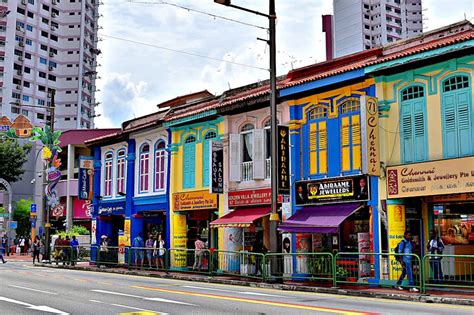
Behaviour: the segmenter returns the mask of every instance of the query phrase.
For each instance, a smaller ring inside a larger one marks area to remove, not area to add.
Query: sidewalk
[[[272,289],[333,294],[352,296],[390,299],[419,302],[463,305],[474,306],[474,290],[447,291],[443,290],[429,290],[426,294],[412,293],[405,291],[400,291],[395,289],[375,288],[368,286],[342,286],[337,288],[316,286],[310,286],[296,282],[276,283],[265,283],[255,279],[244,279],[240,277],[224,276],[210,276],[203,274],[195,274],[180,272],[168,272],[149,270],[139,270],[113,267],[111,268],[100,269],[87,263],[80,263],[74,267],[68,266],[44,264],[38,265],[44,267],[81,270],[89,271],[145,276],[190,281],[235,285]]]
[[[21,254],[15,254],[8,256],[4,254],[3,256],[6,262],[32,262],[32,258],[31,254],[19,255]]]

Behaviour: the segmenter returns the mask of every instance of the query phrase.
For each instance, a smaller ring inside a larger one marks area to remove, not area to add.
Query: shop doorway
[[[406,220],[407,231],[411,233],[414,244],[415,242],[415,246],[413,252],[413,253],[419,255],[417,256],[421,257],[424,251],[423,227],[421,219],[413,219],[411,218]]]

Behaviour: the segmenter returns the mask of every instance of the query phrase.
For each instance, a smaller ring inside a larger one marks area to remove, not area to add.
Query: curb
[[[459,305],[470,306],[474,306],[474,299],[467,299],[450,297],[434,296],[427,294],[413,294],[391,293],[357,290],[334,288],[303,286],[284,284],[274,284],[259,282],[248,282],[240,280],[227,279],[223,279],[202,275],[194,276],[190,277],[186,275],[168,274],[170,273],[160,274],[140,271],[126,270],[100,269],[95,267],[75,266],[68,266],[44,264],[38,264],[34,266],[85,271],[128,275],[143,276],[147,277],[189,281],[243,286],[258,288],[273,289],[285,291],[295,291],[342,295],[348,296],[386,299],[429,303]]]

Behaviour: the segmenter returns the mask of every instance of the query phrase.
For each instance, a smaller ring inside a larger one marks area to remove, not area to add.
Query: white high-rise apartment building
[[[97,104],[95,98],[97,57],[100,52],[97,48],[98,12],[99,0],[0,0],[0,78],[1,90],[0,99],[0,116],[7,116],[12,120],[19,114],[26,115],[34,125],[44,125],[50,118],[48,109],[28,107],[27,105],[46,107],[51,106],[50,90],[55,89],[55,128],[63,130],[68,129],[93,128],[94,108]]]
[[[422,10],[421,0],[333,0],[334,20],[334,47],[335,57],[339,57],[392,42],[401,39],[413,36],[422,33],[423,29]]]

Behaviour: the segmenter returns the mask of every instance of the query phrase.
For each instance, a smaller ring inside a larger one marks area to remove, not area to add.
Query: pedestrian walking
[[[70,242],[71,252],[71,264],[73,267],[76,263],[78,259],[79,249],[79,243],[75,236],[73,234],[72,239]]]
[[[414,245],[411,234],[410,232],[406,231],[404,234],[404,239],[399,243],[397,247],[398,249],[397,253],[404,254],[400,262],[401,262],[403,268],[402,273],[397,283],[398,290],[405,290],[401,286],[406,275],[409,282],[411,292],[418,292],[419,290],[413,286],[416,284],[414,282],[412,264],[412,256],[408,254],[412,254]]]
[[[70,265],[71,259],[71,251],[70,242],[70,238],[67,234],[64,240],[63,238],[62,246],[63,248],[63,265]]]
[[[143,268],[144,254],[144,243],[141,232],[139,232],[133,241],[132,246],[134,248],[135,254],[135,267],[138,268],[138,261],[140,264],[140,268]]]
[[[100,246],[99,251],[99,268],[104,268],[106,267],[105,263],[107,259],[108,251],[108,239],[106,235],[102,235],[101,238]]]
[[[26,253],[25,248],[25,238],[22,236],[19,240],[20,255],[24,255]]]
[[[6,262],[4,258],[4,253],[6,249],[5,244],[5,243],[2,238],[2,241],[0,245],[1,246],[0,251],[0,258],[3,264],[7,263]]]
[[[150,233],[148,238],[146,242],[145,243],[147,260],[149,265],[150,270],[152,268],[153,254],[153,248],[154,242],[152,234]]]
[[[263,254],[267,253],[267,249],[264,245],[263,238],[263,234],[260,230],[256,235],[254,243],[252,247],[252,252],[259,254]],[[263,261],[261,255],[255,255],[255,263],[256,269],[255,271],[256,275],[261,275],[263,271],[262,270],[262,265]]]
[[[56,239],[54,243],[54,248],[53,257],[55,260],[57,266],[59,261],[61,258],[62,260],[62,243],[63,241],[61,235],[59,235],[57,239]]]
[[[10,252],[10,251],[8,247],[8,237],[5,233],[2,238],[2,243],[1,241],[2,245],[1,243],[3,250],[4,255],[6,253],[8,257]]]
[[[441,261],[442,257],[436,255],[442,255],[444,250],[444,244],[442,240],[437,236],[436,230],[430,230],[430,239],[428,243],[427,249],[430,254],[436,256],[430,256],[429,259],[430,264],[430,268],[433,274],[434,283],[441,283],[444,277],[442,270]]]
[[[202,263],[204,254],[205,244],[202,240],[199,234],[195,242],[195,259],[193,267],[193,270],[196,270],[196,268],[199,272],[202,267]]]
[[[154,255],[156,262],[155,262],[157,269],[163,268],[164,269],[165,268],[164,264],[165,246],[165,242],[162,238],[162,234],[160,232],[157,236],[153,246],[154,248]]]
[[[40,236],[36,235],[32,245],[32,253],[33,259],[33,263],[34,265],[36,260],[39,264],[40,260],[39,256],[40,254],[40,246],[41,242],[39,237]]]

